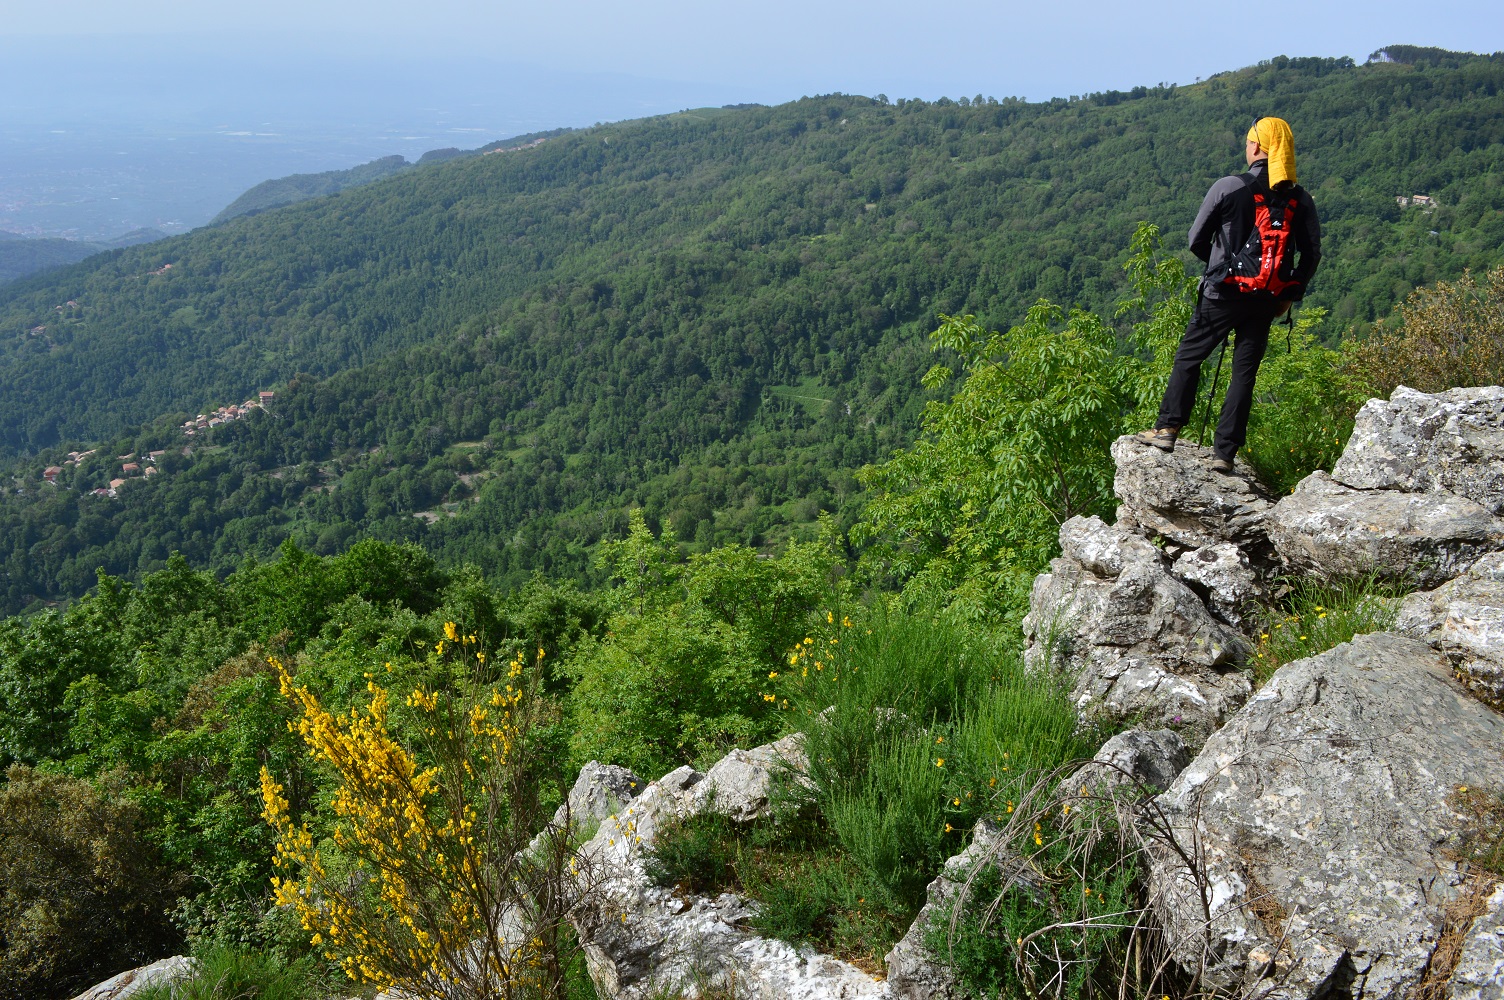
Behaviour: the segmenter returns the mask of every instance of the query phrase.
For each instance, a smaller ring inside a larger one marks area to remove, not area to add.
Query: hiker
[[[1310,194],[1297,185],[1293,138],[1287,122],[1276,117],[1256,118],[1245,139],[1246,173],[1220,178],[1207,193],[1189,234],[1190,251],[1207,264],[1193,315],[1179,346],[1154,430],[1142,432],[1138,437],[1163,451],[1172,451],[1179,433],[1190,419],[1196,396],[1201,365],[1233,330],[1235,337],[1231,378],[1215,433],[1213,470],[1227,475],[1234,471],[1233,459],[1245,440],[1256,376],[1268,342],[1271,323],[1305,295],[1320,260],[1320,225]]]

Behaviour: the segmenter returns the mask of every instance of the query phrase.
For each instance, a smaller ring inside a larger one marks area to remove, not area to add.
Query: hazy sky
[[[1485,52],[1504,49],[1504,21],[1497,0],[1446,0],[1425,4],[1394,0],[1220,3],[1211,0],[1040,2],[953,0],[945,2],[790,0],[709,4],[670,0],[540,2],[507,0],[236,0],[0,0],[0,40],[55,46],[66,61],[67,38],[81,34],[190,35],[214,40],[230,57],[294,50],[362,57],[450,56],[576,72],[603,72],[704,85],[718,97],[729,86],[750,101],[775,102],[817,92],[886,93],[890,96],[1016,95],[1036,99],[1165,81],[1184,82],[1277,55],[1349,55],[1360,61],[1385,44],[1410,43]]]

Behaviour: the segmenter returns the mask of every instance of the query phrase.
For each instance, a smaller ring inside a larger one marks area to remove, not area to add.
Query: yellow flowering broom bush
[[[366,704],[341,715],[333,713],[281,663],[274,660],[283,693],[299,710],[292,726],[333,778],[332,827],[323,838],[295,818],[283,786],[269,770],[261,770],[263,816],[276,832],[274,891],[277,904],[293,909],[316,945],[354,981],[435,999],[563,996],[563,921],[584,887],[567,829],[548,824],[540,845],[528,846],[534,831],[545,827],[539,760],[528,740],[545,702],[530,696],[539,672],[519,653],[497,679],[486,684],[486,654],[449,622],[428,666],[473,665],[474,682],[449,690],[416,684],[397,707],[416,736],[417,753],[394,735],[392,692],[368,678]]]

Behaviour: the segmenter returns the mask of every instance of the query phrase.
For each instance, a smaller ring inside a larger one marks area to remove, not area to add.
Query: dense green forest
[[[1308,305],[1329,310],[1317,332],[1330,344],[1354,326],[1384,319],[1411,288],[1499,261],[1503,248],[1504,60],[1393,49],[1401,61],[1355,66],[1346,60],[1279,59],[1188,87],[1145,89],[1036,104],[980,99],[893,102],[835,95],[785,105],[704,110],[589,129],[432,166],[15,284],[0,293],[0,418],[14,482],[0,509],[1,607],[12,612],[86,591],[97,568],[133,579],[182,550],[195,565],[226,572],[248,557],[269,558],[284,539],[330,554],[362,536],[419,541],[449,565],[469,561],[511,584],[538,570],[587,577],[587,550],[639,505],[690,544],[773,544],[823,509],[854,516],[859,490],[852,472],[910,440],[927,393],[916,377],[931,363],[923,336],[941,313],[967,313],[1002,329],[1040,296],[1110,315],[1127,293],[1128,240],[1141,219],[1179,233],[1210,180],[1234,167],[1243,120],[1274,107],[1296,124],[1301,172],[1323,212],[1328,252]],[[175,428],[191,412],[273,386],[279,395],[270,410],[188,441]],[[122,455],[162,449],[161,476],[127,483],[114,498],[88,495],[119,474]],[[99,455],[46,486],[42,467],[103,439]],[[1398,206],[1396,195],[1430,193],[1435,209]]]

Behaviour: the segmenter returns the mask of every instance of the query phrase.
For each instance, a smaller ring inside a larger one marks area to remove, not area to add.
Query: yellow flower
[[[451,642],[458,641],[458,631],[455,622],[446,622],[444,626],[445,637]]]
[[[769,679],[777,679],[780,674],[776,671],[772,671],[768,675]]]
[[[945,823],[945,832],[948,833],[953,832],[953,826],[949,823]]]
[[[936,761],[936,767],[943,767],[945,762],[945,758],[938,758]]]
[[[953,806],[960,806],[960,800],[957,796],[957,798],[953,798]]]

